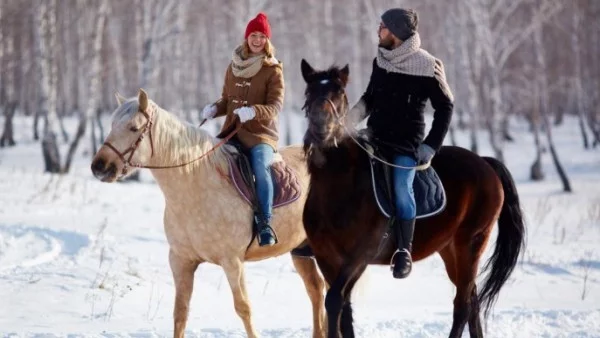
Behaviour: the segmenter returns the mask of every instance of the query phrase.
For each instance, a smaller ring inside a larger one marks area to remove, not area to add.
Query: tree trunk
[[[495,129],[494,123],[493,122],[489,122],[487,123],[487,127],[489,134],[490,144],[494,153],[494,157],[499,161],[503,163],[505,162],[502,147],[500,146],[500,142],[498,142],[498,138],[497,136],[498,132]]]
[[[98,105],[97,103],[101,92],[100,88],[101,70],[101,50],[108,7],[107,0],[101,0],[95,12],[95,20],[91,21],[92,26],[90,30],[92,32],[91,41],[91,48],[89,48],[93,56],[91,62],[86,78],[88,79],[88,95],[86,96],[87,102],[85,110],[80,112],[80,120],[75,138],[70,146],[64,169],[65,173],[69,171],[73,157],[81,139],[85,133],[88,120],[92,119]],[[88,39],[84,39],[81,43],[87,43]],[[84,25],[91,24],[87,22],[83,22]]]
[[[536,152],[536,157],[531,167],[530,174],[530,179],[534,181],[539,181],[544,180],[544,174],[541,161],[541,158],[543,151],[539,133],[539,111],[538,104],[534,102],[534,116],[532,116],[532,130],[534,137],[534,141]]]
[[[541,163],[541,157],[539,152],[538,152],[535,160],[531,167],[530,172],[530,179],[534,181],[540,181],[544,180],[544,175]]]
[[[581,55],[579,33],[581,26],[581,13],[578,4],[573,3],[571,7],[572,17],[571,24],[572,22],[572,28],[570,33],[571,37],[571,52],[574,70],[573,78],[575,90],[577,106],[577,112],[579,119],[579,124],[582,135],[584,149],[589,149],[589,143],[585,125],[584,100],[585,94],[583,88],[582,80],[581,76],[582,72],[581,67]]]
[[[69,147],[68,153],[66,158],[64,167],[62,171],[64,173],[69,173],[71,166],[73,157],[81,139],[84,135],[86,130],[87,122],[87,116],[84,114],[80,114],[80,118],[77,130],[74,138]]]
[[[589,149],[589,141],[588,136],[585,125],[584,114],[579,113],[579,125],[582,137],[583,145],[584,149]]]
[[[559,159],[553,143],[552,130],[552,125],[549,118],[550,112],[548,94],[548,83],[545,53],[543,41],[543,31],[541,27],[535,31],[533,36],[534,44],[534,51],[537,70],[537,85],[536,85],[538,97],[533,99],[539,100],[539,111],[543,121],[549,147],[553,161],[562,183],[564,192],[571,192],[571,188],[569,180],[565,172]]]
[[[98,130],[99,134],[98,135],[97,142],[102,143],[103,143],[105,137],[104,136],[104,131],[102,122],[101,118],[102,114],[102,109],[99,107],[97,108],[95,117]]]
[[[450,125],[449,129],[449,133],[451,145],[456,146],[458,145],[456,138],[455,131],[455,127],[452,125]]]
[[[58,115],[57,113],[60,129],[63,139],[64,142],[67,143],[69,142],[69,136],[66,130],[66,128],[64,124],[64,117],[65,113],[63,110],[62,114]]]
[[[508,115],[507,115],[502,119],[501,123],[502,135],[504,140],[506,141],[513,142],[514,140],[514,138],[510,135],[509,128],[510,124]]]
[[[572,190],[569,179],[565,171],[562,166],[557,153],[555,149],[554,144],[550,142],[549,147],[552,157],[555,166],[558,174],[563,185],[563,191],[566,192],[572,192]]]
[[[5,120],[3,133],[0,139],[0,147],[10,146],[15,146],[16,144],[14,140],[13,125],[13,119],[18,104],[17,101],[12,101],[7,104],[4,110]]]
[[[547,115],[547,114],[542,113],[547,139],[548,145],[552,158],[554,164],[560,179],[563,185],[563,192],[572,192],[572,190],[569,179],[561,163],[557,153],[554,146],[552,132],[552,126]]]
[[[57,72],[55,62],[54,53],[56,45],[56,4],[55,0],[51,0],[47,2],[39,2],[36,9],[36,32],[35,36],[38,56],[38,61],[40,78],[39,82],[40,88],[40,109],[44,114],[44,131],[41,145],[45,166],[45,171],[52,173],[59,173],[61,163],[56,134],[57,117],[56,108],[56,80]]]
[[[39,120],[41,115],[42,115],[38,108],[37,108],[33,117],[34,121],[33,122],[33,139],[36,141],[40,140],[39,139]]]
[[[477,154],[478,152],[478,144],[476,130],[475,128],[471,128],[470,131],[470,150],[475,153]]]
[[[60,160],[60,155],[58,150],[57,137],[54,132],[46,132],[42,140],[42,150],[45,167],[45,172],[54,173],[61,173]]]
[[[98,150],[97,143],[98,145],[98,140],[96,137],[96,122],[97,118],[95,117],[90,119],[91,127],[91,151],[92,149],[91,155],[92,159],[94,157]]]

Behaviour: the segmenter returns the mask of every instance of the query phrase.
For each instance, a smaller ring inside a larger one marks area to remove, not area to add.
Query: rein
[[[139,112],[145,116],[147,120],[138,139],[128,148],[125,151],[121,152],[109,142],[104,142],[104,145],[116,153],[124,164],[122,174],[125,174],[129,167],[151,169],[164,169],[179,168],[196,162],[210,154],[230,140],[241,128],[241,124],[240,124],[224,138],[207,152],[192,160],[180,164],[165,166],[150,166],[131,162],[135,152],[144,138],[145,134],[148,133],[150,141],[151,151],[151,158],[154,154],[152,131],[153,119],[152,119],[156,112],[155,108],[151,115],[145,111],[140,110]],[[200,127],[208,120],[204,119],[199,126]],[[128,158],[125,157],[129,154]]]
[[[343,122],[345,116],[340,116],[340,115],[336,106],[329,98],[324,98],[325,101],[329,103],[333,110],[335,116],[339,125],[340,125],[344,128],[346,133],[354,142],[357,145],[368,154],[369,157],[378,161],[388,166],[403,169],[414,169],[419,171],[427,169],[431,165],[431,161],[423,164],[411,167],[404,166],[400,166],[389,162],[375,155],[374,151],[370,150],[365,147],[355,138],[347,127]]]

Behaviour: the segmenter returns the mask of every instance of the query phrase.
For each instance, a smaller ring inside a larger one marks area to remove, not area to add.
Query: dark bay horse
[[[395,247],[391,241],[382,246],[382,239],[387,229],[387,219],[379,210],[376,204],[370,176],[369,155],[356,144],[348,120],[357,119],[349,113],[345,89],[349,74],[348,66],[341,69],[333,67],[325,71],[316,71],[302,59],[302,73],[307,85],[305,92],[306,99],[304,109],[309,123],[304,139],[304,146],[310,177],[310,188],[303,214],[304,227],[321,271],[330,286],[325,302],[328,318],[328,337],[354,337],[350,296],[354,285],[369,264],[389,264]],[[444,211],[434,216],[418,220],[415,230],[412,255],[415,262],[438,252],[443,260],[449,278],[456,287],[452,327],[449,337],[460,337],[467,323],[471,337],[483,337],[479,308],[484,308],[486,317],[515,266],[520,252],[524,246],[525,228],[518,195],[512,176],[506,167],[495,159],[481,156],[460,147],[443,146],[431,162],[445,188],[447,203]],[[484,270],[489,273],[478,293],[476,282],[479,262],[496,222],[498,222],[498,236],[493,254]]]

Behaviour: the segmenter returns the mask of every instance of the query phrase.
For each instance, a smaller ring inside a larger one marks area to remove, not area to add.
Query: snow
[[[162,228],[163,196],[147,171],[143,173],[141,183],[104,184],[93,178],[89,169],[91,154],[84,148],[77,156],[72,173],[62,176],[44,174],[40,145],[31,139],[31,118],[18,117],[15,121],[18,146],[0,150],[0,337],[171,337],[174,288],[167,258],[168,248]],[[533,142],[525,124],[513,121],[515,142],[506,144],[507,165],[515,177],[527,220],[527,248],[502,292],[487,325],[487,337],[600,337],[600,161],[600,150],[583,150],[577,120],[569,118],[554,130],[557,149],[572,183],[574,194],[563,193],[549,155],[544,155],[545,182],[528,181],[529,167],[534,156]],[[370,267],[354,297],[355,326],[358,337],[446,337],[450,331],[454,288],[448,279],[441,259],[435,255],[416,264],[410,278],[395,281],[387,267]],[[248,289],[256,328],[265,337],[311,337],[312,316],[309,299],[288,255],[246,264]],[[219,266],[202,264],[197,271],[186,334],[191,337],[245,337],[242,323],[234,311],[230,289]],[[482,155],[491,155],[486,133],[480,132]],[[468,135],[456,132],[461,145],[467,146]],[[495,231],[485,257],[489,257],[496,235]],[[74,131],[76,120],[67,120],[67,127]],[[298,143],[303,131],[293,131]]]

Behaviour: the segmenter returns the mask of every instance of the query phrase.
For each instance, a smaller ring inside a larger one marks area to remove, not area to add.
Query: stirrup
[[[412,257],[410,252],[406,249],[401,249],[403,250],[397,249],[396,250],[392,256],[391,260],[390,261],[390,270],[393,271],[394,269],[395,263],[394,265],[396,255],[403,251],[405,251],[412,261]]]
[[[272,227],[269,225],[263,225],[259,231],[258,230],[257,238],[258,236],[257,240],[260,247],[261,246],[267,245],[262,243],[261,238],[262,233],[266,231],[270,231],[270,233],[272,236],[274,240],[274,243],[271,245],[274,245],[278,243],[278,239],[276,234]]]

